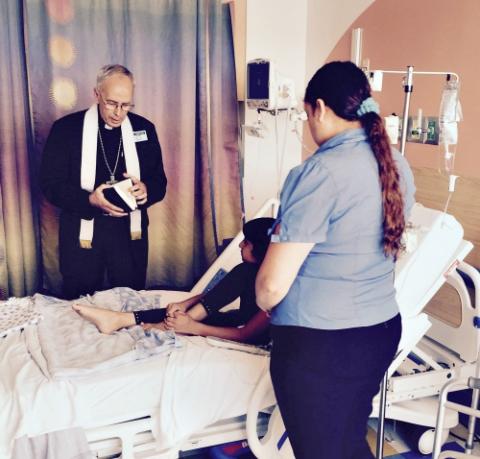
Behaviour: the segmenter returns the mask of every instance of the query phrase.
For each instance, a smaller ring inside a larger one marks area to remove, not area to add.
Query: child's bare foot
[[[125,313],[89,306],[79,304],[75,304],[71,307],[83,317],[94,324],[102,334],[111,334],[115,331],[121,328],[136,324],[132,313]]]

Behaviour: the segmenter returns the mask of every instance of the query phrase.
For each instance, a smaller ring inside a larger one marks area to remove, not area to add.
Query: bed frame
[[[463,377],[474,371],[469,352],[470,347],[477,349],[478,335],[471,321],[476,314],[462,278],[457,272],[457,268],[467,273],[472,278],[476,291],[480,286],[480,276],[471,266],[461,261],[472,248],[471,244],[464,241],[458,249],[454,258],[439,269],[442,274],[429,289],[426,302],[436,293],[445,280],[457,290],[465,313],[462,327],[452,332],[444,322],[429,318],[422,311],[424,302],[407,320],[412,318],[408,342],[404,342],[390,370],[386,417],[431,427],[435,426],[437,395],[444,383],[454,375]],[[210,446],[247,438],[258,458],[280,457],[263,454],[258,448],[259,437],[269,438],[269,409],[265,409],[263,390],[271,392],[268,373],[252,400],[246,416],[220,421],[195,434],[177,450],[157,451],[151,432],[151,413],[145,412],[143,417],[123,420],[115,424],[101,425],[101,420],[95,421],[85,430],[93,453],[100,457],[107,457],[121,453],[123,459],[145,458],[152,459],[166,459],[187,456],[189,451]],[[241,232],[211,266],[190,292],[182,292],[186,295],[200,293],[218,273],[222,269],[227,271],[240,262],[238,246],[243,237]],[[269,200],[255,216],[276,215],[278,200]],[[449,429],[458,423],[458,418],[452,414],[447,417],[445,427]],[[372,417],[377,417],[379,402],[378,397],[374,402]],[[148,291],[144,295],[167,294],[167,291]],[[466,347],[461,344],[461,336],[469,338]],[[429,337],[423,338],[432,322],[433,326],[428,333]],[[452,349],[444,347],[452,341]],[[479,305],[477,296],[474,305]],[[430,440],[433,446],[433,433]]]

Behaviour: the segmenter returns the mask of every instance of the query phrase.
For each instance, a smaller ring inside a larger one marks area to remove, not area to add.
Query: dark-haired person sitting
[[[165,308],[131,312],[120,312],[77,304],[73,306],[74,310],[97,326],[100,332],[109,334],[121,328],[137,325],[142,325],[146,328],[170,329],[180,333],[204,336],[211,336],[248,343],[266,343],[269,339],[269,319],[266,313],[258,308],[255,298],[255,281],[258,270],[267,250],[270,238],[269,231],[275,220],[271,218],[258,218],[248,222],[243,226],[244,239],[239,245],[243,262],[235,267],[213,288],[205,294],[196,295],[181,302],[171,303]],[[219,311],[240,296],[240,305],[238,309],[223,312]]]

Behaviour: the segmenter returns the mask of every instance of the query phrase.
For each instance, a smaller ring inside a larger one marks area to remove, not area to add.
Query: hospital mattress
[[[260,377],[268,367],[268,357],[213,347],[202,337],[181,337],[183,347],[174,351],[170,356],[158,355],[107,370],[98,371],[82,376],[57,380],[49,380],[28,353],[23,333],[17,332],[0,341],[0,413],[0,458],[8,458],[14,439],[26,435],[33,437],[41,434],[80,426],[85,429],[91,429],[150,416],[155,420],[157,437],[161,446],[167,448],[179,447],[181,443],[199,430],[221,419],[230,418],[246,413],[248,401]]]
[[[113,370],[94,373],[85,376],[67,380],[48,380],[28,353],[21,333],[15,333],[0,341],[0,368],[2,369],[0,379],[0,457],[5,458],[12,439],[24,435],[33,436],[77,426],[89,428],[149,415],[159,403],[163,379],[168,358],[164,356],[156,356],[119,367]]]

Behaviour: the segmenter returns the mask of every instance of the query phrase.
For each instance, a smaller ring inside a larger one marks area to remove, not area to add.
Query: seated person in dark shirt
[[[147,329],[154,327],[166,330],[170,329],[180,333],[204,336],[211,336],[243,342],[260,343],[268,343],[268,333],[269,319],[266,313],[258,308],[255,299],[255,278],[267,250],[270,238],[269,231],[275,220],[271,218],[258,218],[248,222],[243,226],[244,239],[239,245],[243,262],[234,268],[214,287],[206,293],[196,295],[181,302],[171,303],[165,308],[131,312],[120,312],[77,304],[73,306],[74,310],[97,326],[100,332],[109,334],[121,328],[137,325],[142,325]],[[219,311],[240,296],[240,305],[238,309],[223,312]]]

